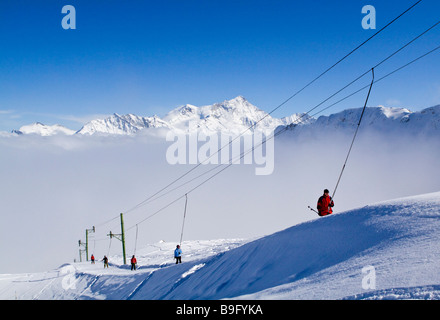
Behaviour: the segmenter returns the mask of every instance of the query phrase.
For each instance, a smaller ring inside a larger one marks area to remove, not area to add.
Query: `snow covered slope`
[[[150,117],[142,117],[131,114],[123,115],[119,115],[115,113],[111,116],[105,119],[99,119],[93,120],[86,124],[77,132],[78,134],[91,135],[96,133],[107,134],[129,135],[134,134],[143,129],[148,128],[169,128],[168,124],[156,116]]]
[[[367,107],[362,121],[362,127],[373,128],[377,130],[388,131],[393,131],[401,129],[413,132],[423,132],[435,130],[440,130],[440,105],[424,109],[418,112],[413,112],[404,108],[393,108],[381,106],[377,107]],[[362,108],[348,109],[332,115],[319,117],[310,127],[318,127],[322,129],[332,129],[354,127],[358,124],[362,110]]]
[[[137,255],[141,267],[136,271],[130,271],[128,267],[120,265],[121,257],[110,257],[110,269],[104,269],[100,261],[94,265],[87,263],[66,264],[53,271],[37,274],[0,275],[0,299],[221,299],[225,298],[244,299],[440,299],[440,274],[437,269],[440,263],[440,192],[384,202],[306,222],[253,241],[234,240],[202,241],[183,242],[183,264],[173,265],[172,254],[175,243],[160,243],[143,248]],[[365,277],[375,275],[374,287],[364,287]]]

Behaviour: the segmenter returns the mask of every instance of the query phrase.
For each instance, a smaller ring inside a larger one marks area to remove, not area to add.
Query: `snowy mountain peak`
[[[238,102],[240,103],[247,102],[246,98],[240,95],[238,96],[237,97],[230,100],[228,101],[233,102]]]
[[[163,120],[170,124],[176,130],[182,132],[191,132],[196,129],[206,133],[223,132],[235,134],[242,132],[252,126],[252,130],[264,130],[266,129],[273,130],[278,126],[283,124],[282,120],[272,118],[265,112],[250,103],[243,96],[239,96],[233,99],[224,101],[220,103],[198,107],[188,104],[173,110],[166,115]]]
[[[185,105],[177,108],[169,112],[163,119],[163,120],[172,125],[192,118],[198,114],[199,112],[199,108],[193,105],[187,104]]]
[[[50,136],[58,134],[71,135],[72,135],[76,132],[63,126],[57,124],[55,125],[45,125],[39,122],[37,122],[32,124],[23,126],[18,130],[14,130],[13,133],[20,134],[34,134],[44,136]]]
[[[187,104],[183,106],[178,108],[177,111],[179,114],[184,115],[193,115],[197,113],[199,108],[193,105]]]
[[[207,106],[213,109],[215,109],[222,108],[226,110],[231,110],[241,112],[251,111],[253,112],[258,111],[265,112],[258,108],[247,101],[244,97],[240,96],[239,96],[235,98],[230,100],[226,100],[221,103],[216,103],[211,106]]]

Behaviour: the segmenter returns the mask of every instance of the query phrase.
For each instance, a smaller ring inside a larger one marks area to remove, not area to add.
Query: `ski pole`
[[[307,207],[312,211],[313,211],[318,214],[319,214],[318,211],[317,211],[309,206]]]

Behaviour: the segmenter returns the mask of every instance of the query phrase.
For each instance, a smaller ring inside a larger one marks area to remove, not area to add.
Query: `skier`
[[[131,259],[131,270],[136,270],[136,265],[137,261],[135,257],[135,255],[133,255]]]
[[[181,259],[182,251],[180,248],[180,245],[177,245],[175,250],[174,253],[174,257],[176,260],[176,264],[181,263]]]
[[[318,214],[320,216],[324,216],[332,214],[332,207],[334,206],[334,202],[333,201],[329,195],[329,190],[325,188],[324,193],[319,199],[317,204]]]
[[[102,261],[104,261],[104,268],[108,267],[107,268],[109,267],[108,263],[108,259],[105,255]]]
[[[93,253],[91,256],[91,263],[94,264],[95,264],[95,259]]]

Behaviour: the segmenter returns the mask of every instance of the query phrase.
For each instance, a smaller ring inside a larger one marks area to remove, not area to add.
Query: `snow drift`
[[[155,249],[149,251],[145,248],[137,255],[141,268],[134,272],[117,263],[122,257],[112,257],[113,264],[105,271],[100,263],[93,265],[87,263],[67,264],[54,271],[38,274],[2,275],[0,279],[0,299],[113,299],[345,299],[397,299],[402,298],[435,299],[440,298],[440,275],[437,271],[440,260],[440,192],[379,203],[299,224],[276,233],[251,241],[184,242],[184,263],[177,265],[172,264],[172,243],[160,243],[155,245]],[[367,266],[375,270],[375,287],[364,289],[363,284],[363,269]]]

